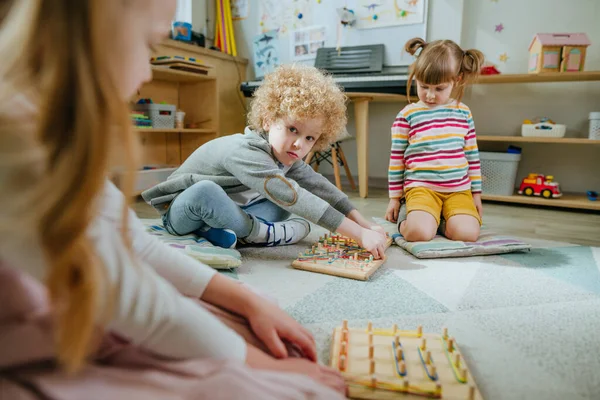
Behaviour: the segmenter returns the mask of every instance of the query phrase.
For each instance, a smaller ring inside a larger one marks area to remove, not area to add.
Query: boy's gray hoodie
[[[297,160],[285,173],[274,156],[265,134],[254,131],[247,127],[244,134],[236,134],[211,140],[194,151],[182,165],[165,181],[143,192],[142,197],[162,214],[166,213],[170,204],[177,195],[197,182],[207,179],[218,184],[229,194],[242,192],[253,189],[282,208],[329,230],[335,232],[345,216],[355,208],[346,195],[324,177],[316,172],[302,160]]]

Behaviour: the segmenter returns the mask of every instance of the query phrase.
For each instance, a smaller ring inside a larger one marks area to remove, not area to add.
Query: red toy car
[[[550,175],[546,176],[539,174],[529,174],[528,177],[523,179],[518,192],[519,194],[523,194],[527,196],[541,196],[545,198],[558,198],[563,196],[558,183],[553,181],[554,177]]]

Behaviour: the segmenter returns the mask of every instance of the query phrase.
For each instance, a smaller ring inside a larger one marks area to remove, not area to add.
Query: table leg
[[[358,172],[359,194],[361,198],[366,198],[368,195],[368,118],[369,98],[359,98],[354,99],[355,117],[357,150]]]

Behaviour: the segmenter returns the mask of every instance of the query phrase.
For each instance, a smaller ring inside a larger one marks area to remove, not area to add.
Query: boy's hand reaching
[[[399,199],[392,198],[389,203],[387,209],[385,216],[385,220],[395,223],[397,222],[399,210],[400,208],[400,199],[398,198]]]
[[[375,259],[379,259],[383,258],[385,250],[385,246],[387,239],[386,235],[383,233],[372,229],[362,228],[360,237],[359,244],[368,251],[372,253]]]

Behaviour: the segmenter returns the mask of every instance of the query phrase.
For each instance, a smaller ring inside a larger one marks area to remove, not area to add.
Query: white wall
[[[597,19],[600,14],[600,0],[586,0],[557,1],[553,0],[499,0],[495,2],[488,0],[441,1],[432,0],[429,30],[430,39],[448,38],[458,41],[465,48],[477,48],[504,73],[526,73],[529,43],[536,32],[586,32],[592,42],[586,58],[586,70],[600,70],[600,25]],[[478,134],[520,135],[521,121],[547,115],[557,122],[568,125],[567,137],[587,137],[589,111],[600,111],[600,82],[475,85],[462,100],[472,109]],[[564,191],[581,192],[592,189],[600,191],[600,146],[533,144],[522,144],[523,154],[517,181],[531,172],[553,174],[560,183]],[[370,103],[369,173],[372,186],[385,185],[390,142],[390,124],[403,104]],[[344,143],[344,150],[352,170],[356,175],[356,141]],[[505,151],[509,143],[485,144],[480,147],[486,151]],[[353,109],[350,109],[349,132],[354,135]],[[506,27],[502,33],[494,33],[494,26],[501,23]],[[498,56],[506,51],[509,58],[506,63],[499,62]],[[462,34],[457,34],[454,28],[462,18]],[[333,173],[328,166],[321,169],[325,175]]]

